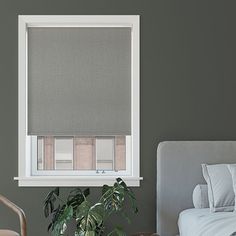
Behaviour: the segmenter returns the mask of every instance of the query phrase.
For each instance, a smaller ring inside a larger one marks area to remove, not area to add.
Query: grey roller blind
[[[37,28],[36,27],[28,29],[28,134],[33,135],[128,135],[131,133],[131,28],[125,28]]]

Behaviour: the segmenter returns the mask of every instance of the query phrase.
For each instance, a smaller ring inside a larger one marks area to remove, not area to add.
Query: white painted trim
[[[31,177],[15,177],[14,179],[18,181],[19,182],[19,186],[24,187],[31,187],[35,186],[39,187],[48,186],[54,187],[52,186],[66,186],[64,187],[71,186],[103,186],[104,184],[113,185],[117,177],[113,176],[108,176],[106,177],[102,176],[92,177],[94,176],[88,177],[89,176],[84,177],[80,176],[81,177],[61,176],[35,176]],[[126,183],[129,186],[138,187],[140,186],[140,182],[143,178],[142,177],[138,178],[130,177],[122,177],[122,178]]]
[[[131,111],[132,117],[132,126],[131,130],[132,134],[132,163],[133,161],[132,172],[133,170],[132,176],[136,177],[137,179],[140,175],[140,65],[140,51],[139,53],[140,48],[139,17],[140,16],[136,16],[134,21],[133,19],[132,34],[132,70],[131,74],[132,78],[132,97],[132,108],[131,106],[132,112]]]
[[[140,104],[140,78],[139,65],[140,61],[139,54],[139,49],[140,45],[139,38],[139,15],[76,15],[78,16],[43,15],[34,16],[30,15],[21,15],[19,18],[19,35],[18,52],[19,50],[18,61],[19,75],[18,82],[19,86],[18,97],[18,118],[19,122],[18,147],[18,154],[19,166],[18,170],[19,178],[14,178],[19,180],[19,186],[73,186],[68,182],[82,186],[102,186],[96,181],[91,181],[89,176],[82,178],[84,176],[70,176],[70,181],[60,181],[57,175],[55,181],[49,182],[55,178],[44,176],[32,176],[31,149],[31,139],[27,134],[27,28],[31,27],[132,27],[132,73],[131,71],[132,79],[132,102],[131,100],[132,108],[132,126],[131,128],[132,136],[131,140],[126,139],[131,143],[131,150],[127,149],[128,153],[131,153],[132,159],[127,161],[127,168],[131,165],[132,172],[128,178],[132,178],[130,184],[134,186],[139,186],[140,174],[140,116],[139,108]],[[114,181],[115,176],[107,176],[110,180]],[[104,180],[105,175],[101,177],[100,180]]]
[[[37,169],[38,169],[37,157],[38,153],[37,148],[38,150],[37,145],[38,147],[37,140],[37,136],[31,136],[31,173],[30,177],[32,175],[33,177],[34,173],[38,171]]]
[[[135,161],[133,157],[132,159],[132,140],[131,136],[126,136],[126,171],[128,175],[132,176],[133,170],[133,165],[134,167],[133,162]]]
[[[18,33],[18,51],[19,49],[18,58],[18,72],[19,76],[18,83],[18,162],[19,160],[18,166],[19,176],[25,176],[30,173],[28,173],[28,165],[29,149],[26,148],[31,145],[29,145],[29,140],[27,136],[27,107],[26,103],[27,99],[27,82],[26,78],[27,74],[27,66],[26,68],[27,60],[27,52],[26,47],[27,39],[26,30],[27,32],[25,21],[20,18],[19,17],[18,28],[19,32]]]
[[[27,24],[27,27],[132,27],[137,21],[138,15],[19,15],[19,18]]]

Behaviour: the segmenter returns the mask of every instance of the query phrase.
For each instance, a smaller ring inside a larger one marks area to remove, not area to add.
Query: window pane
[[[74,169],[77,170],[95,170],[96,168],[95,157],[94,152],[95,142],[95,138],[93,137],[75,137],[74,140]]]
[[[113,170],[113,162],[112,161],[108,162],[110,161],[97,161],[97,170],[111,170],[109,171]]]
[[[43,152],[44,154],[43,147],[43,137],[38,137],[37,150],[38,159],[37,160],[37,169],[39,170],[43,170]]]
[[[91,170],[116,170],[114,171],[126,170],[126,136],[102,137],[97,137],[93,136],[89,137],[65,137],[43,136],[38,136],[37,141],[37,170],[78,170],[82,171]]]
[[[114,138],[97,138],[96,141],[96,151],[97,169],[100,170],[113,170],[114,162]]]
[[[73,168],[73,138],[55,138],[55,169],[58,170],[72,170]]]
[[[121,170],[126,170],[126,137],[124,136],[116,136],[115,139],[115,169],[116,171]]]
[[[50,136],[44,136],[43,139],[43,169],[46,170],[54,170],[54,137]]]

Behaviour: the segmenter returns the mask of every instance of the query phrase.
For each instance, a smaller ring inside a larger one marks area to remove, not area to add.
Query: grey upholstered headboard
[[[174,236],[178,234],[178,229],[177,225],[178,215],[182,210],[193,207],[192,202],[192,192],[196,184],[205,182],[202,175],[201,168],[202,163],[216,164],[217,163],[236,163],[236,141],[171,141],[160,143],[157,150],[157,232],[162,236]]]

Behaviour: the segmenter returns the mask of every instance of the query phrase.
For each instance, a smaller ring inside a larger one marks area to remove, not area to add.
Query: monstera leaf
[[[52,227],[52,235],[54,236],[58,236],[63,235],[67,228],[67,222],[70,221],[73,216],[73,207],[71,206],[65,206],[65,207],[61,209],[59,207],[57,212],[55,212],[54,219]]]
[[[47,217],[54,211],[55,207],[54,205],[59,195],[59,187],[58,187],[53,190],[49,192],[44,201],[44,213],[45,217]]]
[[[71,205],[73,208],[75,218],[77,216],[75,215],[78,207],[86,198],[90,193],[90,192],[89,188],[86,188],[83,192],[80,188],[76,188],[72,190],[71,190],[67,199],[67,205]]]
[[[118,184],[122,186],[124,188],[125,194],[129,197],[131,204],[131,208],[132,206],[133,213],[137,214],[138,212],[138,210],[136,198],[134,192],[133,193],[132,189],[128,188],[126,184],[121,178],[117,178],[116,180]]]
[[[125,196],[128,196],[129,200],[130,199],[133,212],[136,213],[138,212],[135,195],[134,194],[130,188],[128,188],[124,181],[120,178],[117,178],[116,181],[113,186],[110,187],[106,185],[103,186],[102,194],[103,192],[103,194],[100,201],[102,202],[108,215],[115,211],[121,211],[123,208],[125,200]]]
[[[103,195],[101,199],[101,201],[103,204],[108,214],[110,214],[114,211],[118,211],[122,209],[124,203],[125,197],[125,193],[123,187],[121,186],[117,183],[115,183],[113,187],[104,186],[106,187],[104,187],[106,190]]]
[[[96,235],[95,231],[88,231],[84,232],[83,230],[80,230],[76,232],[75,235],[76,236],[95,236]]]
[[[94,236],[97,229],[97,228],[101,227],[101,226],[103,222],[104,212],[104,208],[101,202],[94,205],[90,205],[92,204],[86,200],[84,202],[80,204],[80,205],[77,209],[76,217],[77,225],[77,234],[80,236]]]

